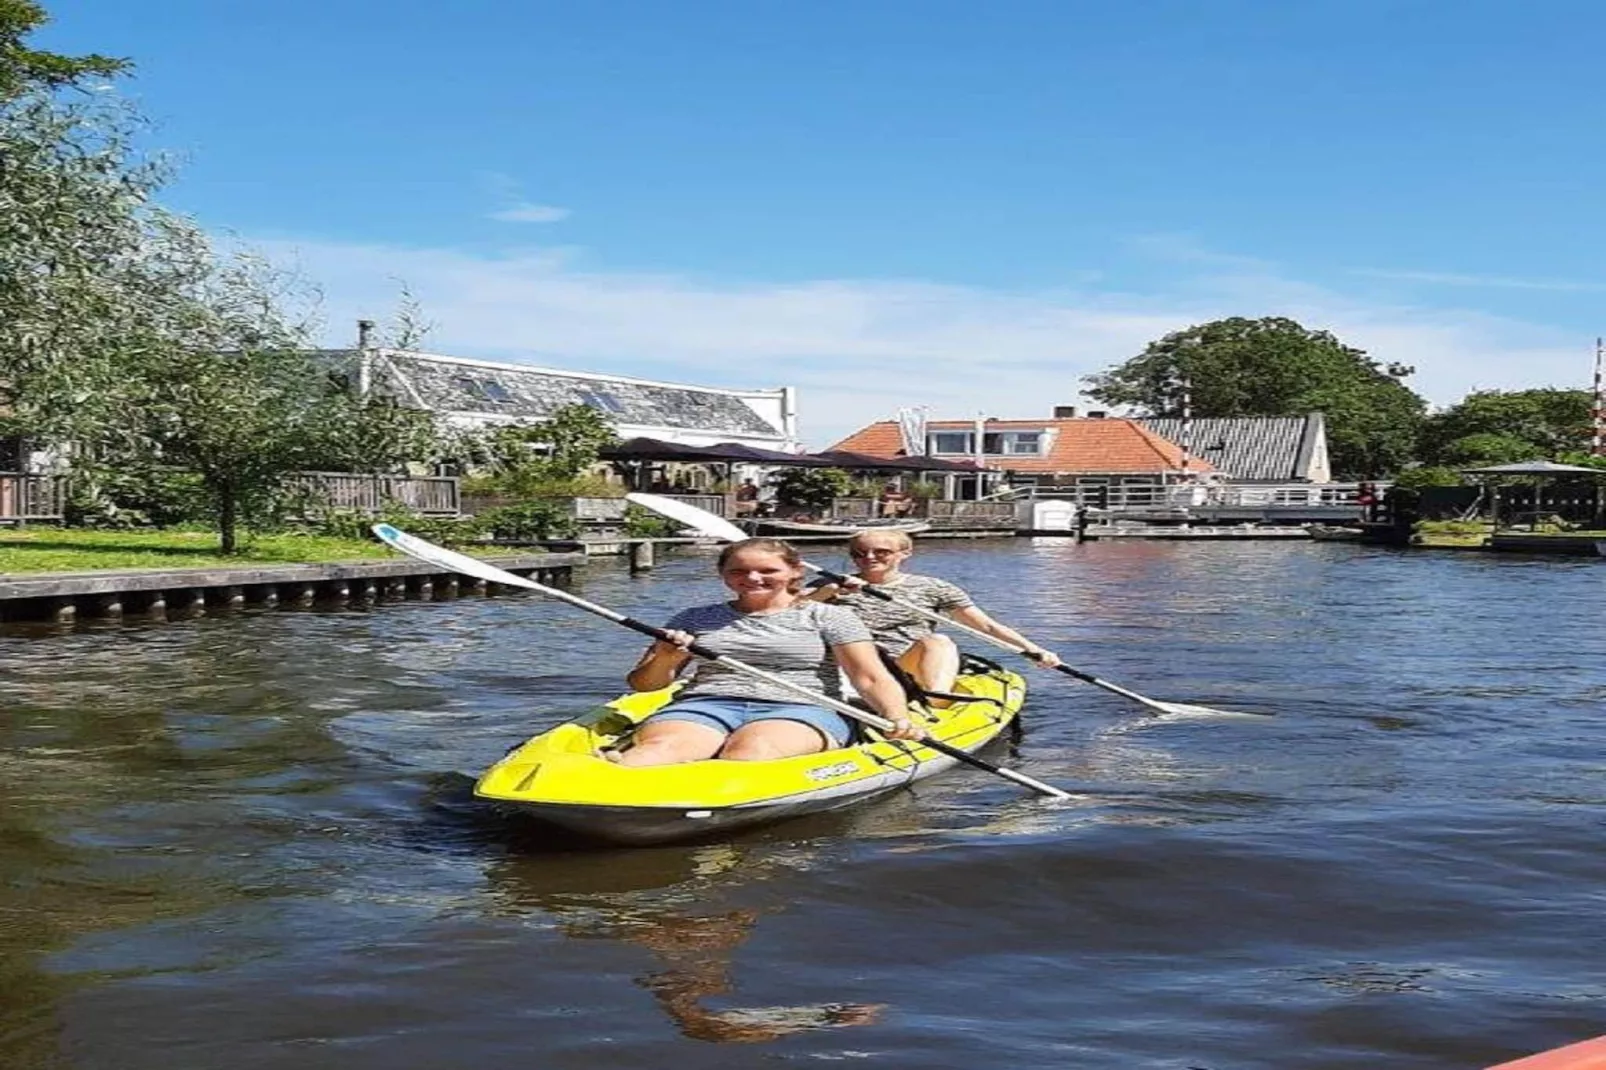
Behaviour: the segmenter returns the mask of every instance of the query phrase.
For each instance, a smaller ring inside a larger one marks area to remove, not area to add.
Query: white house
[[[751,389],[717,388],[392,349],[378,349],[325,351],[323,357],[349,377],[359,393],[377,392],[395,398],[399,403],[438,414],[449,425],[467,429],[540,420],[568,404],[586,404],[610,416],[621,439],[641,436],[690,445],[737,442],[762,448],[790,451],[799,449],[795,388]]]

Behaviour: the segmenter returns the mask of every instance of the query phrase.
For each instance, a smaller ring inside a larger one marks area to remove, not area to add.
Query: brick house
[[[1116,485],[1164,485],[1192,476],[1216,473],[1216,466],[1199,456],[1184,457],[1181,447],[1134,420],[1093,415],[1082,417],[1063,415],[1042,419],[935,420],[924,423],[926,453],[946,460],[972,460],[1006,475],[1009,485],[1054,487]],[[906,456],[906,431],[897,421],[887,420],[863,427],[831,448],[884,457]]]

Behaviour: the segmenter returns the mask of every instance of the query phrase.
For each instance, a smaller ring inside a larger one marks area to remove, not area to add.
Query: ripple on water
[[[985,774],[961,770],[857,811],[801,820],[720,843],[630,851],[595,851],[474,803],[470,778],[513,742],[612,695],[639,638],[551,603],[524,597],[395,606],[368,613],[274,613],[172,625],[0,637],[0,981],[0,1065],[129,1070],[179,1065],[411,1070],[528,1056],[544,1067],[688,1067],[853,1061],[900,1067],[1412,1068],[1462,1070],[1601,1031],[1602,769],[1606,631],[1597,627],[1606,571],[1597,564],[1415,555],[1330,545],[1011,542],[923,545],[922,567],[968,585],[989,609],[1093,672],[1155,697],[1276,715],[1224,720],[1151,718],[1130,702],[1050,673],[1034,673],[1026,737],[993,755],[1078,793],[1068,804],[1047,804]],[[704,556],[638,576],[599,562],[582,593],[650,620],[720,595]]]

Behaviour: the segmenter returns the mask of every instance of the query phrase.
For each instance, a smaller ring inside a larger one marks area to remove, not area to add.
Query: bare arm
[[[873,643],[862,641],[834,645],[832,649],[838,664],[859,695],[869,703],[873,711],[895,724],[886,735],[899,739],[918,739],[925,733],[912,719],[905,692],[883,665]]]
[[[994,620],[978,607],[971,606],[949,611],[948,615],[957,621],[990,635],[1020,647],[1046,667],[1053,668],[1062,662],[1057,655],[1037,645],[1013,629]]]
[[[676,642],[656,641],[648,647],[636,665],[627,675],[627,684],[633,689],[639,691],[659,690],[673,682],[692,656],[684,648],[694,641],[694,635],[680,631],[667,632]]]

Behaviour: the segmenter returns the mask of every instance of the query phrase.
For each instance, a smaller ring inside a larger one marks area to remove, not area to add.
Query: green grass
[[[1419,546],[1436,547],[1453,547],[1482,546],[1491,531],[1491,525],[1485,521],[1444,520],[1440,521],[1419,521],[1415,526],[1412,543]]]
[[[279,564],[314,563],[392,557],[393,553],[380,543],[295,533],[243,537],[241,552],[229,558],[218,552],[218,536],[214,531],[142,530],[135,531],[67,529],[34,526],[20,529],[0,528],[0,574],[85,571],[111,569],[163,569],[272,563]]]

